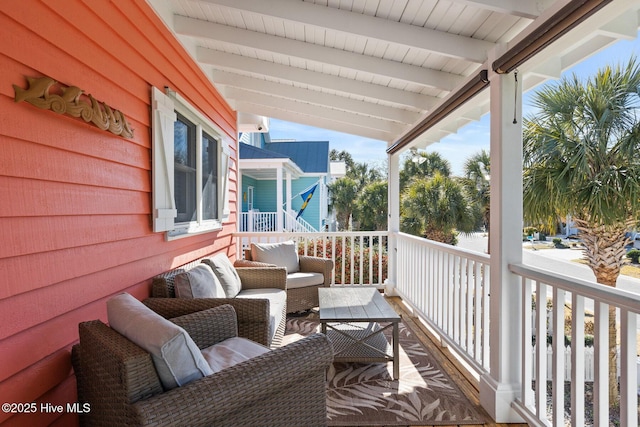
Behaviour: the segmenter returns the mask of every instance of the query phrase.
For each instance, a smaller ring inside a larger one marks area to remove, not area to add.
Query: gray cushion
[[[207,361],[213,372],[218,372],[232,366],[263,354],[269,351],[268,347],[263,346],[248,339],[240,337],[234,337],[225,340],[201,351]]]
[[[176,387],[185,385],[194,380],[213,373],[198,347],[185,330],[154,312],[129,294],[124,293],[111,298],[107,303],[107,311],[109,324],[115,330],[151,354],[155,366],[163,387],[168,390]]]
[[[214,273],[218,279],[224,291],[227,298],[234,298],[241,291],[242,287],[240,278],[231,262],[225,254],[219,254],[213,257],[203,259],[202,262],[212,268]]]
[[[287,269],[287,273],[294,273],[299,271],[299,256],[298,256],[296,243],[292,241],[286,241],[288,242],[251,244],[251,256],[253,261],[256,261],[275,265],[280,267],[284,267]]]
[[[280,323],[284,314],[286,303],[287,294],[285,290],[269,288],[262,289],[246,289],[240,292],[236,298],[265,299],[269,300],[270,331],[270,336],[272,339],[275,335],[277,327]]]
[[[298,273],[287,274],[287,289],[301,288],[311,286],[315,286],[324,284],[324,276],[322,273],[308,272],[296,272]]]
[[[174,280],[176,297],[181,298],[224,298],[226,295],[218,279],[211,268],[205,264],[201,264],[193,268],[177,275]]]

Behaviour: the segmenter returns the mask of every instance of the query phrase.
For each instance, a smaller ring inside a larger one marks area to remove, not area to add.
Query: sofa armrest
[[[134,407],[143,426],[151,421],[166,419],[168,424],[174,420],[186,425],[292,425],[326,425],[326,402],[325,379],[326,371],[333,359],[333,350],[326,336],[318,333],[296,342],[279,348],[178,388],[136,403]]]
[[[322,273],[324,277],[324,286],[326,287],[330,286],[333,267],[333,260],[317,257],[299,255],[300,271],[305,272],[309,272]]]
[[[231,305],[235,310],[237,316],[238,330],[238,336],[243,337],[264,345],[269,346],[270,340],[270,328],[269,301],[265,299],[223,298],[208,298],[194,299],[172,298],[156,298],[152,297],[144,300],[143,303],[155,312],[168,319],[174,318],[205,310],[227,304]]]
[[[238,327],[235,309],[230,304],[225,304],[220,306],[169,319],[174,323],[186,330],[186,331],[201,350],[225,340],[231,338],[238,336]]]
[[[272,288],[286,290],[286,286],[287,272],[285,267],[270,267],[268,268],[237,268],[236,270],[241,280],[242,286],[243,289]]]
[[[277,267],[277,265],[273,264],[254,261],[243,259],[241,260],[236,260],[234,263],[234,267],[237,268],[258,267],[259,268]]]

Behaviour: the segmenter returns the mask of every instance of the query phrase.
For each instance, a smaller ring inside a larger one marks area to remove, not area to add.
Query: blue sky
[[[293,139],[301,141],[306,140],[329,140],[331,148],[340,151],[345,150],[350,153],[356,162],[365,162],[373,166],[382,166],[386,161],[386,145],[384,141],[374,140],[324,129],[316,128],[275,119],[271,119],[270,126],[270,134],[272,139]],[[483,149],[489,150],[489,116],[487,113],[480,121],[471,123],[461,129],[457,132],[428,147],[426,151],[436,151],[451,163],[453,173],[458,175],[462,174],[463,164],[467,158]],[[574,73],[582,78],[592,75],[603,65],[610,65],[625,64],[632,55],[640,56],[640,36],[633,41],[622,40],[595,54],[568,70],[564,74]],[[523,97],[523,109],[526,117],[530,92]]]

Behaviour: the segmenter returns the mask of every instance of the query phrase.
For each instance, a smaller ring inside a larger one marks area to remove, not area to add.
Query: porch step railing
[[[234,234],[237,238],[237,254],[243,254],[245,248],[249,248],[251,243],[270,243],[288,240],[293,240],[298,243],[300,252],[305,255],[325,257],[333,260],[335,265],[332,277],[332,285],[357,285],[383,287],[387,276],[387,232],[365,231],[361,232],[341,232],[259,233],[239,232]]]
[[[301,217],[296,218],[297,213],[294,211],[284,212],[284,217],[285,227],[287,231],[296,232],[305,232],[309,233],[318,232],[314,227],[303,218]]]

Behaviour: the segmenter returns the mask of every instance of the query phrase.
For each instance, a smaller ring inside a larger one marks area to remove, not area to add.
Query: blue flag
[[[317,187],[318,184],[315,184],[313,187],[306,191],[301,194],[302,200],[303,198],[303,203],[296,217],[297,220],[302,214],[312,197],[314,192]]]

